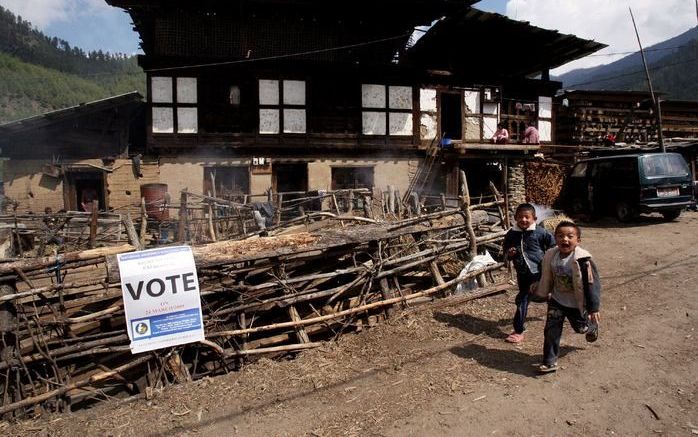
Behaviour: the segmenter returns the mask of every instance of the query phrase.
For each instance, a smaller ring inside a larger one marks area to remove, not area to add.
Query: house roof
[[[557,67],[606,47],[605,44],[533,26],[528,22],[513,20],[499,14],[485,12],[472,8],[465,8],[459,12],[445,17],[439,21],[406,53],[405,58],[410,63],[424,65],[433,69],[466,72],[476,70],[485,78],[526,76]]]
[[[0,136],[7,135],[37,129],[62,121],[126,105],[142,102],[143,96],[137,91],[128,93],[90,102],[84,103],[70,107],[56,110],[42,114],[18,120],[0,124]]]
[[[319,0],[200,0],[196,2],[184,0],[105,0],[108,4],[125,9],[130,15],[141,40],[141,45],[149,64],[165,62],[162,58],[201,58],[235,60],[264,58],[300,54],[344,47],[355,47],[347,58],[348,62],[365,61],[390,64],[395,53],[406,45],[414,26],[430,25],[434,20],[474,4],[480,0],[355,0],[351,1]],[[341,55],[305,55],[305,59],[342,61]]]

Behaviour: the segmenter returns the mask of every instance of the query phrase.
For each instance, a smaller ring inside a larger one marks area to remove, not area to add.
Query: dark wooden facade
[[[181,0],[106,0],[110,4],[128,11],[141,38],[144,54],[138,59],[148,78],[147,141],[148,153],[189,175],[178,186],[200,185],[205,172],[240,173],[220,168],[249,166],[249,189],[254,193],[267,187],[292,186],[288,168],[307,169],[299,178],[310,189],[327,189],[344,184],[343,180],[394,184],[399,190],[406,190],[418,164],[428,161],[426,150],[441,143],[439,164],[435,176],[450,194],[458,191],[457,175],[463,159],[474,157],[489,159],[521,158],[536,145],[490,145],[490,140],[499,123],[505,123],[517,144],[528,122],[538,123],[542,143],[554,142],[552,98],[561,84],[549,80],[548,70],[600,49],[603,45],[473,9],[474,0],[365,0],[332,2],[317,0],[204,0],[196,2]],[[517,56],[511,65],[492,61],[502,58],[498,35],[512,35],[507,52]],[[271,169],[266,177],[253,162],[270,159]]]

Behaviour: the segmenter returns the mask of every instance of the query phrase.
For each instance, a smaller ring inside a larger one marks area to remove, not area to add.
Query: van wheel
[[[634,219],[636,215],[636,213],[629,203],[624,201],[621,201],[616,204],[615,210],[616,214],[616,218],[621,222],[628,222]]]
[[[680,216],[681,212],[681,210],[669,210],[671,211],[666,211],[662,212],[662,214],[664,218],[664,220],[669,221],[675,220],[676,219]]]

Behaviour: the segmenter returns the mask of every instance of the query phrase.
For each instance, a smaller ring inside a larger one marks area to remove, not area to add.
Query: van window
[[[643,169],[646,177],[652,177],[681,176],[688,176],[688,168],[683,159],[680,155],[670,154],[658,154],[643,157]]]
[[[585,177],[587,168],[587,163],[578,163],[574,168],[571,174],[571,177]]]

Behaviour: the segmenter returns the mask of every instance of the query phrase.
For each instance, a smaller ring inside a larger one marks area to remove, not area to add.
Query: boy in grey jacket
[[[557,360],[564,319],[568,319],[575,332],[586,334],[587,341],[592,342],[598,338],[598,329],[601,286],[597,269],[591,258],[591,254],[579,246],[581,239],[581,229],[574,222],[564,221],[556,225],[555,238],[557,246],[547,251],[543,259],[541,277],[533,297],[548,299],[548,308],[544,334],[544,359],[538,370],[542,373],[554,372],[558,369]]]

